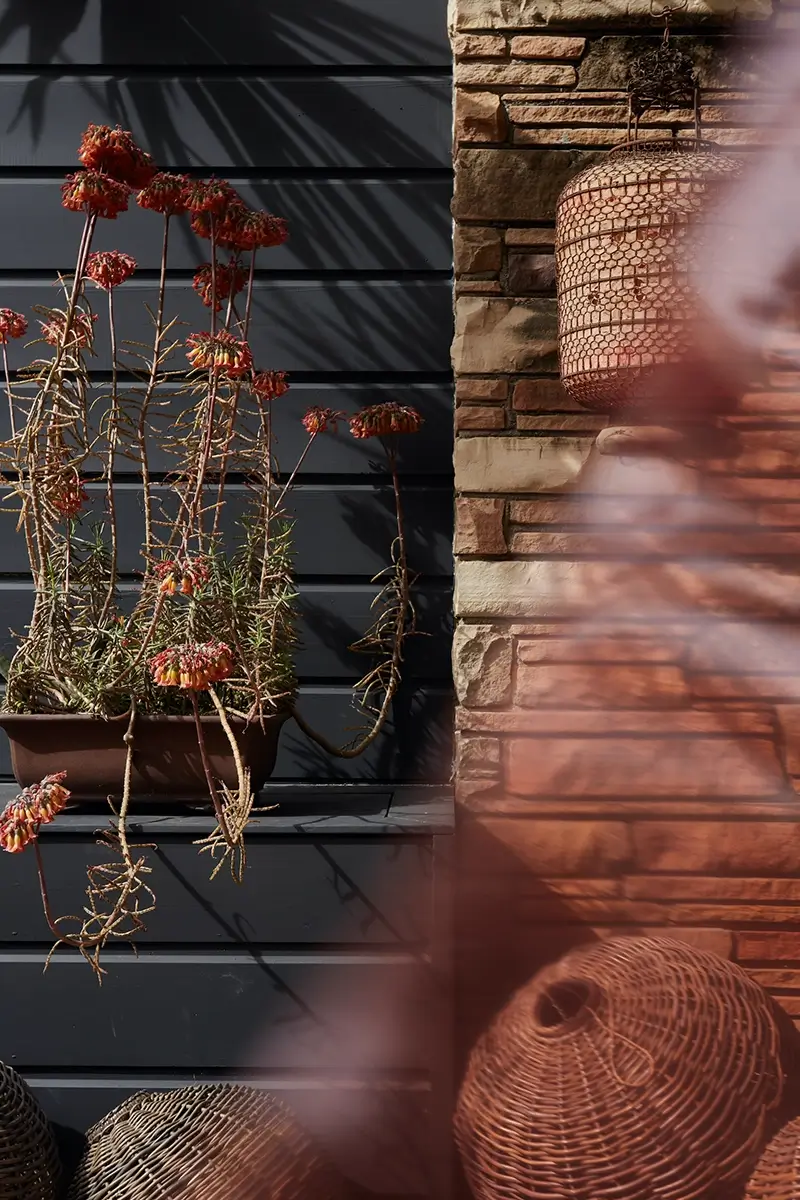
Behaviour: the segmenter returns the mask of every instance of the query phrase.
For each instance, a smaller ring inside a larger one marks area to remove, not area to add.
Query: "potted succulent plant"
[[[404,640],[414,626],[394,442],[395,434],[416,432],[422,421],[416,410],[393,403],[370,406],[348,420],[351,436],[381,438],[394,484],[398,533],[377,601],[376,622],[358,645],[376,658],[356,689],[368,720],[362,735],[347,748],[330,747],[295,711],[293,653],[295,613],[287,498],[313,441],[345,418],[331,409],[310,409],[302,419],[309,439],[293,470],[280,475],[275,462],[271,406],[289,390],[285,374],[255,365],[248,339],[258,255],[289,236],[283,219],[248,208],[228,182],[160,172],[127,131],[92,125],[81,138],[80,168],[62,184],[62,204],[83,216],[74,274],[60,278],[61,305],[39,310],[40,356],[12,378],[7,355],[8,341],[26,336],[27,316],[0,309],[10,438],[0,446],[0,467],[27,549],[35,593],[31,621],[8,666],[0,724],[10,737],[15,775],[23,790],[0,817],[0,847],[13,853],[35,844],[46,915],[59,939],[77,945],[94,961],[109,937],[133,936],[154,899],[144,884],[145,860],[134,855],[125,830],[132,795],[210,796],[218,824],[208,844],[240,872],[242,843],[256,792],[273,770],[281,723],[293,714],[309,735],[336,754],[360,754],[382,726],[399,682]],[[90,877],[88,919],[69,935],[50,912],[37,836],[39,825],[52,819],[70,798],[121,797],[109,836],[118,864]],[[123,214],[134,195],[136,203],[161,217],[162,256],[149,345],[127,342],[117,326],[116,294],[137,268],[123,251],[92,251],[97,222]],[[209,315],[205,329],[188,333],[167,311],[167,272],[172,226],[183,218],[210,245],[209,261],[198,269],[193,286]],[[121,463],[135,464],[141,488],[141,556],[138,589],[123,586],[118,476]],[[226,482],[232,474],[247,483],[247,504],[231,515]],[[102,350],[110,362],[107,385],[96,387],[90,360]],[[150,466],[154,446],[172,469],[156,477]],[[104,347],[98,346],[98,306],[105,308]]]

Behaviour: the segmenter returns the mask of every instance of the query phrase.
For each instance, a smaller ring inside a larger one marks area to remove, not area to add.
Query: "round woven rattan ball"
[[[343,1196],[343,1181],[314,1145],[289,1108],[264,1091],[232,1085],[200,1085],[158,1093],[142,1092],[128,1098],[89,1131],[86,1150],[69,1189],[69,1200],[236,1200],[336,1200]]]
[[[21,1078],[14,1070],[0,1062],[0,1197],[4,1200],[53,1200],[56,1194],[60,1171],[57,1149],[51,1128],[38,1103]]]
[[[771,1141],[762,1155],[750,1179],[745,1194],[746,1200],[800,1200],[800,1118],[796,1118],[784,1127]]]
[[[617,939],[574,951],[518,991],[473,1049],[456,1112],[456,1134],[465,1170],[476,1200],[528,1200],[533,1196],[575,1200],[642,1200],[646,1197],[662,1200],[730,1199],[732,1186],[743,1186],[761,1151],[783,1092],[782,1025],[770,998],[742,970],[713,955],[666,938]]]

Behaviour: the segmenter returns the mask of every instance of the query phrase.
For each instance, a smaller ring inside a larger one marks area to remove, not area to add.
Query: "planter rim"
[[[106,724],[129,722],[130,712],[109,717],[104,717],[98,714],[70,713],[25,713],[0,711],[0,724],[38,719],[63,722],[101,722]],[[151,714],[138,714],[136,722],[179,723],[190,722],[194,724],[195,719],[193,715]],[[290,717],[291,713],[287,710],[263,716],[265,722],[285,721]],[[249,722],[240,716],[228,715],[228,719],[232,724],[247,725],[259,725],[260,721],[256,718]],[[220,717],[215,714],[206,714],[199,717],[202,723],[219,723]]]

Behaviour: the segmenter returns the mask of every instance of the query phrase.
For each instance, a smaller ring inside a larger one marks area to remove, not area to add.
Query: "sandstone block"
[[[567,486],[579,475],[589,456],[593,444],[591,438],[557,437],[536,438],[504,436],[491,438],[457,439],[454,457],[457,490],[469,492],[525,492],[556,489]]]
[[[515,58],[532,58],[576,59],[581,57],[586,46],[586,39],[581,37],[518,36],[511,39],[511,55]]]
[[[555,235],[554,227],[546,227],[520,228],[508,228],[505,232],[505,242],[508,247],[525,247],[529,246],[546,247],[554,247]]]
[[[456,94],[455,109],[455,142],[489,143],[502,142],[506,137],[507,120],[504,109],[499,97],[489,92],[475,93],[460,91]]]
[[[509,256],[507,283],[508,292],[519,294],[555,291],[555,259],[553,255],[535,254],[513,254]]]
[[[454,234],[455,269],[457,274],[478,274],[499,271],[502,261],[502,240],[500,232],[491,228],[467,226],[456,226]]]
[[[505,703],[509,699],[511,691],[512,649],[511,639],[492,626],[460,624],[456,629],[453,645],[453,668],[456,693],[460,703],[472,707],[489,707]]]
[[[627,634],[618,638],[591,635],[566,638],[555,636],[549,630],[542,630],[545,635],[533,640],[520,642],[518,648],[518,661],[525,666],[543,663],[560,663],[583,664],[593,663],[614,664],[655,664],[674,663],[681,654],[681,645],[652,641],[647,638],[631,638]]]
[[[610,736],[604,739],[576,738],[515,738],[506,745],[506,790],[515,795],[536,797],[541,795],[635,797],[772,796],[784,793],[784,777],[773,743],[768,740],[724,738],[687,738],[678,745],[663,738],[627,738]]]
[[[624,894],[634,899],[676,901],[699,901],[708,900],[729,902],[744,901],[775,903],[800,901],[800,879],[762,878],[740,878],[656,875],[630,876],[624,882]]]
[[[456,382],[456,401],[503,401],[507,398],[509,390],[508,380],[493,378],[475,378],[461,377]]]
[[[515,695],[516,703],[524,707],[537,708],[544,706],[559,708],[622,708],[637,706],[661,709],[688,704],[690,694],[682,671],[677,666],[624,665],[539,662],[535,664],[519,664]]]
[[[505,426],[505,412],[501,407],[493,406],[462,405],[457,408],[455,420],[455,424],[457,432],[502,430]]]
[[[456,65],[455,82],[460,87],[468,86],[510,88],[558,87],[572,87],[578,82],[575,67],[549,63],[484,63],[462,62]]]
[[[580,151],[490,149],[461,149],[456,158],[455,190],[452,210],[455,219],[499,222],[550,221],[554,220],[556,200],[566,183],[584,168],[599,160],[599,154]],[[481,141],[501,140],[495,137],[482,136]],[[461,140],[479,140],[474,137]]]
[[[498,295],[502,294],[503,288],[499,281],[495,280],[482,280],[460,279],[456,281],[455,290],[456,297],[463,295],[475,294],[486,295]]]
[[[506,712],[476,712],[460,709],[456,714],[457,729],[503,734],[525,734],[539,737],[571,735],[636,735],[669,736],[677,739],[685,736],[726,734],[748,740],[754,737],[770,737],[773,732],[771,720],[762,712],[747,710],[731,710],[713,711],[676,709],[650,712],[646,710],[543,710],[533,715],[529,712],[518,710]]]
[[[457,773],[461,779],[499,778],[500,770],[500,742],[498,738],[482,737],[462,737],[457,738]]]
[[[622,26],[641,25],[652,30],[652,9],[650,0],[450,0],[449,23],[451,30],[488,29],[537,29],[543,26],[598,26],[615,23]],[[705,22],[716,24],[730,22],[737,18],[761,22],[772,16],[773,0],[689,0],[687,7],[675,13],[675,28]]]
[[[591,147],[604,148],[619,145],[627,140],[627,132],[623,129],[599,128],[560,128],[545,127],[541,128],[515,128],[513,135],[513,145],[530,145],[534,146],[555,145],[566,147]]]
[[[639,868],[648,872],[744,875],[760,874],[771,875],[790,874],[796,871],[800,846],[800,826],[795,822],[722,821],[671,821],[635,822],[633,828],[636,863]]]
[[[460,34],[453,37],[453,51],[456,59],[486,58],[501,58],[507,56],[508,48],[506,38],[500,35],[480,35]]]
[[[460,863],[464,869],[487,875],[511,871],[515,863],[535,875],[549,874],[556,876],[600,876],[612,874],[620,869],[629,861],[631,848],[628,830],[623,823],[614,821],[569,821],[482,817],[464,821],[461,828]],[[492,841],[496,842],[496,855],[493,851]]]
[[[578,407],[575,402],[569,398],[564,390],[559,379],[524,379],[514,386],[513,397],[513,408],[519,412],[534,412],[574,410]]]
[[[459,496],[456,501],[456,527],[454,548],[456,554],[500,555],[507,553],[507,545],[504,527],[504,516],[505,502],[499,498],[467,497]]]
[[[506,373],[539,369],[550,370],[557,364],[557,320],[555,300],[545,299],[518,302],[508,299],[481,298],[467,296],[458,298],[456,305],[455,333],[452,351],[453,366],[456,373],[475,374]]]
[[[737,958],[739,962],[762,961],[793,962],[800,961],[800,932],[790,931],[754,931],[737,934],[736,941]]]
[[[574,414],[542,415],[538,414],[519,414],[516,419],[516,428],[521,431],[549,431],[567,433],[583,433],[596,432],[605,428],[605,418],[587,413],[582,415]]]

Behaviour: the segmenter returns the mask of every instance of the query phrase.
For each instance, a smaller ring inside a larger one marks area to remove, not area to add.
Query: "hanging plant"
[[[363,752],[384,725],[399,683],[404,641],[415,628],[395,445],[397,435],[417,432],[423,420],[415,410],[392,402],[366,408],[348,421],[352,437],[382,440],[396,504],[396,533],[376,603],[375,624],[353,648],[370,653],[374,663],[355,688],[366,722],[354,742],[339,748],[317,734],[295,710],[295,590],[292,574],[292,523],[286,502],[315,440],[346,418],[332,409],[311,408],[301,419],[308,437],[294,469],[281,476],[275,459],[272,408],[290,389],[285,374],[256,364],[249,340],[258,254],[287,240],[285,220],[249,208],[228,181],[162,173],[126,130],[89,125],[77,154],[84,168],[70,175],[62,186],[62,205],[83,215],[75,271],[61,279],[63,307],[38,308],[41,356],[12,378],[6,347],[29,330],[26,315],[0,308],[0,332],[11,437],[0,445],[0,469],[27,548],[34,588],[32,619],[9,665],[0,724],[9,733],[20,794],[0,816],[0,848],[13,854],[34,846],[45,914],[57,942],[77,947],[100,973],[100,953],[110,939],[135,937],[155,904],[144,847],[130,846],[127,830],[133,795],[208,793],[216,818],[215,830],[202,844],[215,858],[214,874],[227,861],[239,881],[244,868],[244,838],[257,790],[273,770],[280,724],[292,715],[316,742],[345,757]],[[115,861],[90,869],[84,918],[58,918],[51,912],[38,834],[73,797],[111,797],[113,822],[103,838]],[[160,270],[149,345],[124,340],[118,328],[116,293],[136,272],[136,261],[124,251],[92,251],[98,220],[118,218],[132,201],[162,218]],[[166,312],[167,270],[173,223],[187,217],[195,233],[209,242],[209,260],[197,268],[192,287],[209,314],[206,327],[189,332]],[[126,567],[120,548],[119,474],[123,463],[138,474],[141,491],[141,568],[133,605],[124,603]],[[107,386],[94,386],[89,362],[99,351],[96,304],[105,310],[111,371]],[[247,484],[245,509],[226,521],[231,474]],[[172,467],[156,479],[150,465],[154,448]]]

